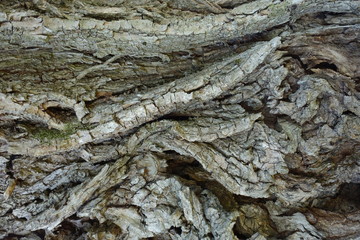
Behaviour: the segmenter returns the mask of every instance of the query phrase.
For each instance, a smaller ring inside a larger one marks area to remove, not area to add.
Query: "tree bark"
[[[0,238],[5,239],[336,239],[355,239],[360,237],[360,1],[352,0],[329,1],[323,0],[113,0],[40,0],[24,1],[0,1],[0,192]]]

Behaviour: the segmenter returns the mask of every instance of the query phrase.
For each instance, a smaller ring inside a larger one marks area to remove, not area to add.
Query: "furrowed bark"
[[[0,238],[7,239],[300,239],[354,239],[360,237],[360,206],[358,202],[360,191],[360,52],[360,1],[290,0],[202,0],[192,1],[173,0],[153,1],[33,0],[0,2],[0,192]]]

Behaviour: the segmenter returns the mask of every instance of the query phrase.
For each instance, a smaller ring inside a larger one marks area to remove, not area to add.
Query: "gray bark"
[[[348,0],[335,1],[315,0],[189,0],[126,0],[42,0],[22,1],[0,1],[0,193],[0,238],[7,239],[332,239],[360,239],[360,74],[360,1]]]

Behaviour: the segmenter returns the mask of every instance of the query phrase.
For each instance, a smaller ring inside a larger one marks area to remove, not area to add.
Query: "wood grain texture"
[[[0,239],[7,239],[244,239],[355,239],[360,237],[360,163],[360,1],[290,0],[113,0],[46,0],[18,1],[0,1],[0,193]]]

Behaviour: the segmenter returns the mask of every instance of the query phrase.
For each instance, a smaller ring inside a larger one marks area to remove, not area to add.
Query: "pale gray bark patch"
[[[0,238],[9,239],[265,239],[355,239],[360,237],[360,164],[360,66],[359,19],[360,1],[290,0],[194,0],[188,1],[110,0],[33,0],[0,3]]]

